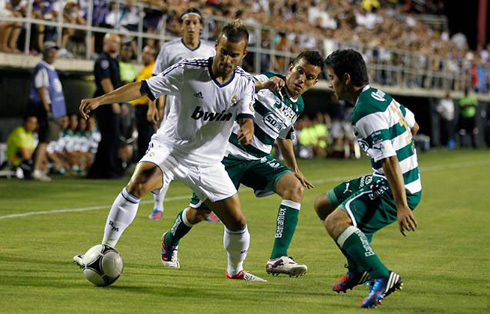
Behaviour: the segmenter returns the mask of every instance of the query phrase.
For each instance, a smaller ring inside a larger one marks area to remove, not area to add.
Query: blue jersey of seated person
[[[37,64],[34,70],[33,77],[35,78],[40,70],[46,70],[48,75],[49,85],[47,88],[51,104],[51,111],[54,118],[62,117],[66,115],[66,109],[65,100],[61,83],[59,79],[58,74],[53,68],[48,66],[45,62],[41,62]],[[42,106],[42,102],[39,94],[35,87],[33,82],[30,88],[30,103],[35,106]]]

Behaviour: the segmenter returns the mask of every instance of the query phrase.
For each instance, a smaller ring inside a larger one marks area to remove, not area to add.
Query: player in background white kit
[[[156,61],[152,74],[155,76],[159,74],[169,67],[184,59],[203,58],[207,58],[215,55],[215,50],[213,46],[206,42],[200,39],[200,35],[203,28],[203,21],[200,11],[194,8],[185,10],[180,17],[182,28],[182,37],[165,43],[161,48]],[[158,110],[155,102],[151,102],[148,108],[148,115],[154,123],[158,122],[160,117],[163,118],[167,116],[171,106],[174,101],[174,96],[163,96],[158,99]],[[163,204],[164,199],[169,186],[162,190],[153,192],[154,204],[153,210],[148,218],[152,220],[160,220],[163,214],[164,209]]]
[[[136,215],[141,197],[147,193],[165,187],[172,179],[178,179],[191,188],[218,216],[225,226],[224,244],[228,257],[227,278],[252,281],[266,281],[243,270],[243,264],[249,247],[250,237],[236,189],[221,163],[234,121],[238,119],[240,126],[237,139],[243,146],[251,143],[254,131],[253,109],[254,97],[254,80],[250,75],[237,66],[245,56],[249,35],[245,26],[238,20],[227,24],[223,29],[216,43],[216,56],[208,59],[183,60],[158,75],[146,80],[129,84],[109,93],[94,99],[83,99],[79,108],[82,116],[86,119],[91,112],[101,105],[132,100],[147,95],[153,100],[164,94],[177,96],[168,116],[152,139],[147,154],[140,160],[130,181],[114,201],[106,222],[102,244],[114,248],[122,233],[132,222]],[[80,256],[75,256],[74,261],[80,264],[82,260]],[[172,252],[161,252],[166,255]]]

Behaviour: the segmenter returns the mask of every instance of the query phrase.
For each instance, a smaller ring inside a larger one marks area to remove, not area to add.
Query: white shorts
[[[179,180],[192,189],[198,196],[202,200],[208,199],[212,202],[220,201],[230,197],[237,193],[235,186],[229,177],[222,162],[207,166],[193,166],[186,164],[185,159],[181,158],[177,158],[171,154],[172,149],[163,143],[152,140],[146,153],[139,162],[149,162],[159,166],[163,174],[163,184],[162,189],[167,187],[172,180]]]

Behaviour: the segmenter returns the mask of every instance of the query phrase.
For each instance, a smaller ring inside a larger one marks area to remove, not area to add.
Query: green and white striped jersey
[[[367,85],[360,94],[356,102],[352,118],[352,123],[356,136],[361,147],[371,159],[372,166],[374,171],[373,175],[378,176],[385,177],[382,165],[382,159],[396,155],[398,158],[403,175],[404,184],[408,194],[418,194],[422,191],[416,151],[414,145],[411,129],[415,124],[415,119],[413,113],[395,100],[389,95],[380,90],[371,87]]]
[[[301,96],[295,100],[290,97],[285,87],[278,91],[271,91],[267,89],[261,90],[257,93],[254,106],[255,112],[254,137],[251,144],[244,146],[238,143],[237,135],[240,128],[239,124],[235,122],[229,141],[227,149],[227,153],[239,158],[250,160],[257,160],[271,153],[273,143],[277,138],[286,139],[290,139],[294,137],[294,132],[293,125],[304,109],[304,103]],[[281,75],[267,72],[254,77],[256,81],[263,82],[274,76],[278,76],[286,79]]]

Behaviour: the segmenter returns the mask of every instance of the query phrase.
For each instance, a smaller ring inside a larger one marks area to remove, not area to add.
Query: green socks
[[[368,272],[372,278],[383,278],[389,276],[389,271],[386,267],[380,260],[372,248],[366,235],[359,229],[353,226],[349,226],[337,237],[336,241],[349,262],[350,267],[358,269],[362,269]],[[351,261],[355,262],[351,266]]]
[[[192,226],[187,219],[186,215],[188,208],[186,208],[178,213],[175,220],[171,230],[166,233],[164,240],[165,245],[170,246],[177,246],[182,238],[191,230]]]
[[[273,250],[270,258],[273,259],[278,258],[282,256],[288,256],[287,251],[291,243],[298,221],[298,217],[301,204],[288,200],[283,200],[280,205],[278,214],[276,222],[276,230]]]

